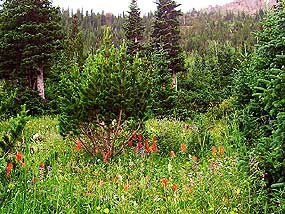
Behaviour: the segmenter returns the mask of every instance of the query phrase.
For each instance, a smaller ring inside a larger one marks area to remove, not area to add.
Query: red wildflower
[[[170,156],[174,158],[175,156],[176,158],[176,155],[174,151],[172,151],[174,150],[170,151]]]
[[[181,144],[180,147],[181,151],[183,152],[187,152],[187,148],[185,144]]]
[[[6,175],[9,176],[10,176],[12,168],[13,168],[13,165],[10,161],[8,164],[7,162],[6,171]]]
[[[153,152],[157,152],[158,150],[158,148],[156,144],[156,141],[154,141],[151,147],[151,149]]]
[[[153,141],[157,141],[157,136],[154,136],[153,139]]]
[[[169,181],[165,178],[162,178],[161,182],[163,187],[166,187],[168,182]]]
[[[134,140],[134,142],[137,138],[136,134],[132,134],[132,140]]]
[[[17,152],[16,156],[16,160],[19,161],[21,161],[23,159],[23,155],[19,152]]]
[[[132,140],[128,141],[128,146],[131,147],[133,146],[133,142],[131,141]]]
[[[173,184],[172,189],[175,191],[177,191],[178,187],[176,184]]]
[[[82,144],[79,140],[76,144],[75,150],[76,149],[78,151],[81,149],[82,145]]]
[[[45,166],[43,162],[40,163],[40,167],[42,170]]]
[[[140,143],[143,139],[143,137],[140,133],[137,137],[137,138]]]
[[[137,143],[137,147],[138,149],[142,149],[143,147],[144,146],[140,143]]]
[[[98,154],[100,151],[98,147],[97,146],[94,150],[95,154]]]
[[[149,139],[146,139],[145,144],[145,149],[146,153],[150,153],[151,151],[149,144]]]
[[[32,180],[33,183],[36,183],[37,182],[37,178],[33,177]]]

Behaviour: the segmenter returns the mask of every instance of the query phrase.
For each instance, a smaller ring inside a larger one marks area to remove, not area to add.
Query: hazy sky
[[[59,6],[62,8],[72,8],[76,9],[79,8],[83,8],[84,10],[88,10],[93,9],[94,12],[100,12],[103,10],[106,12],[111,12],[117,15],[118,13],[122,13],[122,11],[128,11],[128,7],[131,0],[53,0],[53,5],[55,6]],[[176,0],[176,2],[182,4],[181,8],[183,12],[188,11],[193,8],[199,9],[200,8],[205,7],[209,5],[213,5],[213,6],[217,4],[220,5],[229,2],[234,1],[232,0]],[[156,8],[155,0],[138,0],[138,4],[143,14],[151,10],[155,10]]]

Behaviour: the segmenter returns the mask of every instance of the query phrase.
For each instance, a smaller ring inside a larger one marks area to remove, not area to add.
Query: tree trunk
[[[40,67],[39,65],[37,76],[37,89],[39,96],[43,99],[45,99],[44,86],[44,74],[43,65],[41,65]]]
[[[172,74],[172,78],[173,84],[172,82],[174,89],[175,87],[176,92],[178,90],[177,83],[177,76],[176,72],[173,72]]]

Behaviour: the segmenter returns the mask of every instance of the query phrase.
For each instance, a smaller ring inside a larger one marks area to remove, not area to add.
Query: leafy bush
[[[150,93],[150,75],[142,59],[137,56],[133,58],[127,54],[127,48],[123,45],[118,49],[110,44],[110,33],[106,31],[104,44],[101,49],[97,51],[96,55],[90,56],[81,74],[76,64],[72,71],[63,77],[61,84],[63,91],[60,119],[60,123],[61,133],[73,136],[78,139],[78,147],[83,147],[91,154],[96,156],[99,150],[107,160],[120,152],[126,144],[131,135],[136,129],[137,124],[144,119],[148,104]]]

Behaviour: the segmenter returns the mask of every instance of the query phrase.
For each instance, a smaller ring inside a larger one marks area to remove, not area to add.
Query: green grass
[[[18,145],[23,154],[26,166],[22,167],[20,163],[16,161],[14,156],[10,157],[16,165],[10,178],[6,176],[2,169],[0,204],[0,213],[108,213],[164,213],[254,213],[255,205],[260,202],[253,197],[255,193],[251,182],[255,177],[250,176],[241,160],[242,149],[233,146],[233,143],[242,145],[238,130],[224,121],[212,121],[208,132],[209,140],[204,142],[203,137],[189,138],[187,153],[176,150],[176,158],[166,154],[155,153],[144,156],[134,154],[133,148],[129,148],[122,154],[107,164],[98,159],[90,157],[83,150],[75,151],[75,143],[61,137],[58,133],[58,123],[56,118],[44,117],[42,118],[34,118],[28,122],[23,134],[25,140]],[[168,138],[162,134],[169,127],[181,127],[178,121],[157,121],[152,127],[150,122],[147,123],[145,133],[155,132],[162,138]],[[211,150],[212,146],[219,146],[225,149],[225,153],[215,153]],[[173,136],[177,136],[177,144],[179,145],[179,139],[185,139],[185,133],[180,136],[176,130]],[[40,163],[46,164],[41,180]],[[158,140],[158,146],[162,147],[167,140],[163,139]],[[167,178],[167,186],[162,185],[161,178]],[[192,156],[198,156],[198,162],[193,160]],[[195,144],[200,144],[195,146],[196,150],[189,148]],[[178,186],[177,190],[172,189],[174,184]],[[196,135],[204,134],[198,130]],[[34,134],[38,135],[37,139],[33,139]],[[203,149],[203,152],[197,151],[197,148]]]

